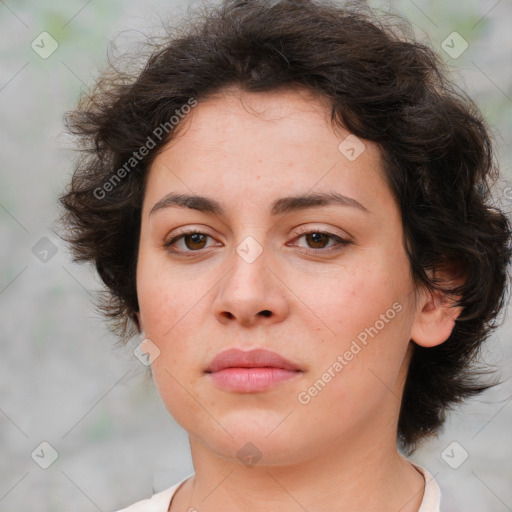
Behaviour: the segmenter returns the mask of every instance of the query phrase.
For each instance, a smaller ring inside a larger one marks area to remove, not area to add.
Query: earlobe
[[[447,297],[440,292],[436,292],[423,291],[421,300],[419,300],[415,319],[411,329],[411,340],[417,344],[424,347],[433,347],[441,344],[449,338],[455,326],[455,322],[462,312],[462,307],[455,305],[455,300]]]

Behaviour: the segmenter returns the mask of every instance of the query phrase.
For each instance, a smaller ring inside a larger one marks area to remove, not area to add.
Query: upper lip
[[[271,367],[284,369],[292,371],[301,371],[301,369],[295,364],[277,353],[264,349],[253,349],[249,351],[245,351],[238,349],[232,348],[223,351],[216,355],[205,370],[206,373],[216,372],[228,368],[254,368]]]

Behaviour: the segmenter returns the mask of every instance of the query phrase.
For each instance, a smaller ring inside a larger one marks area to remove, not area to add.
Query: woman
[[[94,91],[68,118],[70,130],[79,136],[88,155],[78,162],[71,185],[62,198],[69,240],[79,261],[93,261],[110,294],[101,306],[116,321],[122,341],[140,334],[139,355],[144,354],[163,402],[176,421],[188,432],[195,474],[122,511],[250,511],[341,510],[423,512],[440,510],[440,489],[429,471],[406,460],[419,444],[440,430],[448,407],[487,388],[470,363],[504,305],[512,230],[504,213],[489,206],[489,184],[497,173],[487,128],[476,107],[444,78],[439,60],[429,48],[409,40],[365,10],[306,0],[228,1],[193,18],[158,47],[132,79],[119,72],[105,74]]]

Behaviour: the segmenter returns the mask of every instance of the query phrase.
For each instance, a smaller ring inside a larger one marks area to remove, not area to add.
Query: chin
[[[267,411],[252,414],[247,410],[216,418],[226,430],[211,418],[207,425],[196,422],[180,424],[189,434],[192,443],[196,441],[222,458],[232,461],[238,461],[244,466],[250,468],[254,466],[284,466],[301,462],[317,453],[316,445],[311,435],[307,436],[303,435],[304,430],[290,418],[284,419],[286,414],[271,414]]]

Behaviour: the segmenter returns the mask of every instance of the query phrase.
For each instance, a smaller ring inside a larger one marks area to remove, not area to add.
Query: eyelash
[[[299,239],[309,234],[318,234],[325,235],[336,242],[339,247],[333,246],[325,248],[309,249],[303,247],[305,253],[317,255],[321,252],[329,254],[342,250],[346,245],[350,245],[352,242],[332,233],[326,231],[311,229],[309,230],[305,229],[299,231],[295,240]],[[174,237],[165,243],[164,247],[172,253],[182,255],[185,257],[190,257],[194,255],[194,253],[200,253],[204,249],[192,250],[180,250],[172,249],[171,247],[174,243],[187,236],[197,234],[213,238],[211,235],[193,229],[184,231]]]
[[[297,235],[296,239],[301,238],[309,234],[318,234],[325,235],[338,244],[327,248],[310,249],[306,249],[305,252],[311,254],[318,254],[318,251],[329,254],[335,252],[342,250],[346,245],[350,245],[352,242],[330,232],[316,229],[299,229]]]

